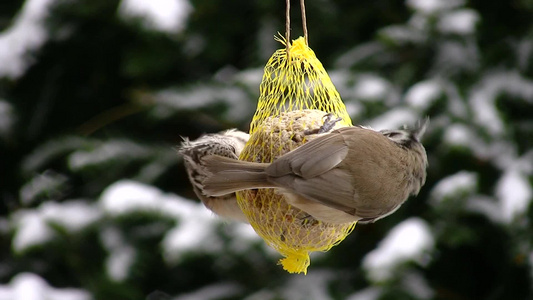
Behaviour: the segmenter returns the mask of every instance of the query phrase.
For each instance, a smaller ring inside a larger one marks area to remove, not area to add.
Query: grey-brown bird
[[[202,182],[208,174],[203,163],[202,158],[209,155],[218,155],[230,159],[237,160],[240,154],[249,138],[247,133],[233,129],[221,132],[203,135],[197,139],[192,141],[185,137],[178,150],[179,154],[183,157],[186,170],[194,191],[197,196],[206,207],[218,215],[225,218],[246,222],[246,217],[239,207],[237,201],[235,193],[233,192],[212,197],[205,195]]]
[[[425,181],[428,162],[425,150],[420,141],[430,120],[426,119],[410,129],[376,131],[368,128],[357,126],[340,128],[324,134],[293,150],[277,158],[271,163],[256,163],[236,160],[214,155],[206,156],[202,159],[207,175],[202,184],[204,194],[211,196],[218,196],[245,189],[276,188],[285,195],[288,203],[304,211],[311,216],[318,220],[331,223],[362,222],[374,222],[396,211],[407,199],[410,195],[417,195]]]

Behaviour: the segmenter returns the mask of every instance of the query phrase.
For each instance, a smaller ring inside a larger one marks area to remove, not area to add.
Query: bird
[[[353,126],[343,127],[323,133],[319,132],[318,137],[275,159],[270,163],[265,163],[242,161],[216,155],[206,155],[201,158],[206,174],[202,182],[202,192],[211,197],[216,197],[242,190],[270,188],[278,189],[282,193],[289,204],[305,212],[314,219],[328,223],[338,224],[351,222],[372,223],[393,213],[411,196],[417,195],[425,182],[428,163],[426,151],[420,141],[429,123],[429,118],[425,118],[410,128],[406,126],[398,130],[383,130],[379,131],[363,126]],[[333,127],[323,124],[325,128]]]
[[[183,158],[188,177],[193,187],[194,192],[204,205],[213,212],[223,218],[243,222],[248,222],[247,218],[241,210],[237,202],[236,196],[234,192],[213,196],[207,196],[203,190],[202,182],[207,174],[203,162],[203,157],[210,155],[216,155],[230,159],[237,160],[240,154],[249,138],[248,134],[242,131],[235,129],[231,129],[217,133],[204,134],[194,141],[184,136],[182,142],[178,148],[178,152]]]

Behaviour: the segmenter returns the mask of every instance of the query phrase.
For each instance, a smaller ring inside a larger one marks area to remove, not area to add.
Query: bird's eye
[[[387,136],[391,138],[394,137],[398,136],[401,134],[398,132],[391,132],[387,133]]]

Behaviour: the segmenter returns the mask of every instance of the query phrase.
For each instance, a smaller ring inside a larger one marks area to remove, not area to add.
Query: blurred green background
[[[306,1],[310,45],[324,65],[345,102],[353,122],[381,129],[411,124],[427,114],[432,120],[424,139],[430,163],[428,179],[419,196],[408,201],[396,213],[376,223],[358,226],[346,240],[326,253],[315,253],[307,276],[287,274],[277,263],[279,255],[263,243],[248,225],[224,221],[211,214],[197,201],[175,148],[184,136],[195,138],[204,133],[233,128],[247,130],[258,97],[262,68],[272,53],[283,46],[272,37],[284,29],[284,1],[148,0],[5,0],[0,5],[0,300],[76,299],[245,299],[249,300],[300,299],[338,299],[361,300],[396,299],[533,299],[533,228],[532,219],[533,146],[533,2],[529,0],[498,1],[428,0],[391,1],[311,0]],[[298,1],[292,1],[292,37],[302,35]]]

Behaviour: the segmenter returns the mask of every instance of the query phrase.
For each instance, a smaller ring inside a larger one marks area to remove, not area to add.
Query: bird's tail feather
[[[420,140],[424,134],[429,124],[430,119],[429,118],[427,115],[424,119],[418,121],[415,126],[411,131],[417,141],[421,141]]]
[[[204,192],[209,196],[218,196],[246,189],[267,188],[276,187],[273,183],[268,182],[268,177],[264,169],[270,164],[247,162],[219,156],[211,155],[202,159],[205,166],[209,174],[203,182],[204,188]]]

